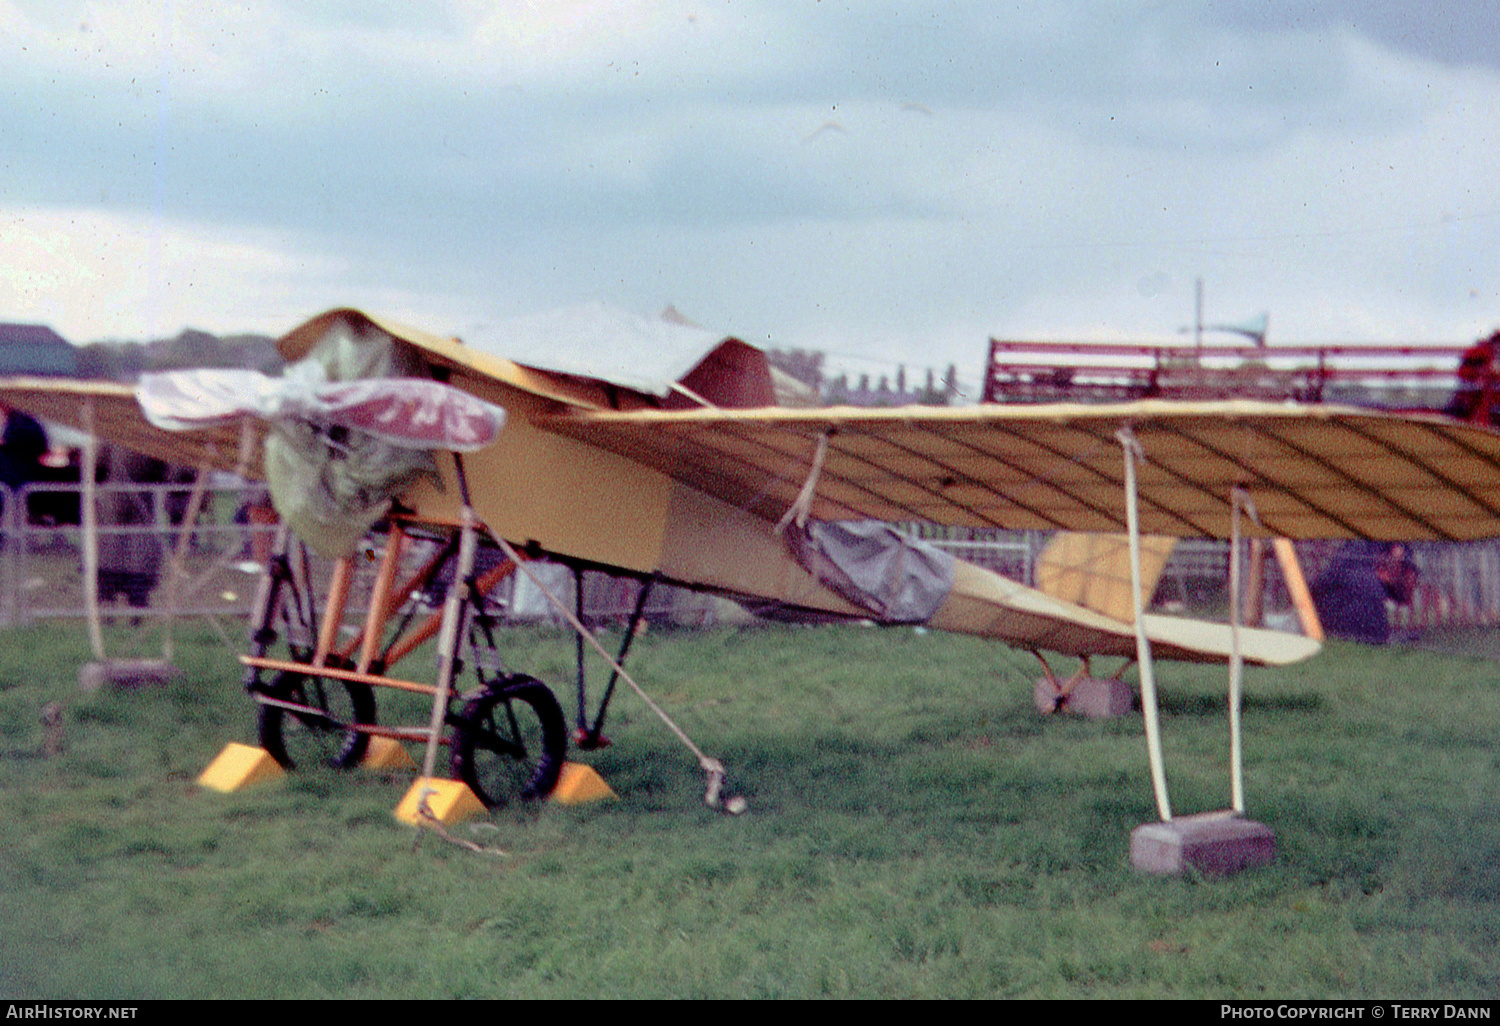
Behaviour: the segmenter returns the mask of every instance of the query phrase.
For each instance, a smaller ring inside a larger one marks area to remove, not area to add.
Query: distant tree
[[[821,394],[823,387],[823,375],[822,370],[825,354],[821,352],[798,349],[771,349],[766,352],[767,359],[771,366],[802,382]]]
[[[222,337],[221,341],[236,361],[230,365],[235,366],[256,369],[268,374],[278,374],[285,364],[273,338],[256,334],[236,334]]]
[[[78,355],[79,374],[84,378],[120,381],[133,381],[147,366],[147,347],[140,342],[95,342],[80,347]]]
[[[828,385],[825,395],[825,400],[832,405],[838,405],[847,404],[851,399],[848,377],[847,373],[842,373]]]
[[[925,386],[917,388],[905,364],[899,364],[893,379],[891,375],[880,375],[872,384],[872,374],[860,373],[856,386],[845,371],[834,377],[825,377],[825,352],[798,349],[772,349],[765,352],[770,365],[818,391],[824,403],[830,405],[865,405],[888,406],[912,403],[938,406],[949,405],[957,392],[957,367],[951,363],[941,385],[937,384],[934,369],[926,369]]]
[[[91,343],[79,348],[79,372],[83,377],[133,382],[143,372],[203,367],[256,369],[266,373],[277,373],[284,364],[272,338],[267,336],[248,334],[219,337],[207,332],[187,329],[174,338],[154,341],[149,343],[112,341]]]
[[[944,389],[940,389],[936,384],[935,373],[932,368],[927,368],[925,384],[915,395],[915,400],[918,404],[934,406],[948,406],[951,397]]]
[[[222,353],[218,338],[207,332],[185,328],[176,338],[151,343],[149,347],[149,370],[160,370],[190,367],[222,367]]]

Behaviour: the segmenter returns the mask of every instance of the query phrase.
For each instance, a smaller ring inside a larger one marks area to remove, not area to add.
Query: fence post
[[[17,554],[22,540],[17,537],[16,526],[19,520],[16,514],[16,506],[26,500],[23,492],[17,492],[0,483],[0,503],[4,504],[0,511],[0,530],[3,534],[3,552],[0,556],[0,624],[11,627],[17,623],[19,582],[18,577]]]

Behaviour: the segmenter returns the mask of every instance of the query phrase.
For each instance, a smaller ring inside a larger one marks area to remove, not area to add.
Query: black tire
[[[454,776],[466,783],[489,808],[500,808],[511,801],[543,799],[555,789],[567,752],[567,731],[563,711],[549,687],[534,678],[518,675],[500,679],[465,704],[456,726],[450,763]]]
[[[318,709],[320,713],[307,713],[263,703],[259,707],[258,728],[261,745],[280,765],[288,770],[318,765],[345,768],[358,765],[368,748],[370,734],[346,727],[346,723],[374,724],[376,720],[375,697],[369,685],[282,671],[261,692],[270,698]]]

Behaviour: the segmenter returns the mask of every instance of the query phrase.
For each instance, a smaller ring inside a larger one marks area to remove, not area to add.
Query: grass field
[[[408,785],[406,776],[319,770],[228,797],[198,788],[193,779],[227,741],[254,741],[253,715],[231,654],[210,637],[179,639],[180,681],[166,688],[79,694],[74,676],[87,651],[81,628],[55,625],[0,633],[0,994],[9,997],[1373,997],[1494,997],[1500,993],[1500,695],[1494,662],[1459,656],[1336,645],[1301,667],[1248,673],[1245,723],[1249,813],[1277,831],[1275,865],[1223,880],[1142,877],[1128,867],[1129,830],[1154,818],[1139,717],[1103,723],[1039,716],[1031,705],[1032,658],[972,639],[902,630],[775,628],[651,634],[638,642],[631,668],[709,753],[722,759],[751,810],[737,819],[704,808],[696,763],[629,694],[608,725],[616,746],[587,757],[622,796],[615,803],[506,811],[457,831],[507,856],[480,855],[394,823],[390,812]],[[1161,667],[1168,777],[1179,813],[1228,803],[1222,668]],[[523,630],[509,643],[510,666],[557,684],[570,678],[571,638]],[[42,704],[64,703],[67,746],[55,758],[40,758]]]

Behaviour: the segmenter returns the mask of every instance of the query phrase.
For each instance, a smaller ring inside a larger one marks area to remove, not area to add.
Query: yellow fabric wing
[[[250,478],[263,478],[262,448],[267,428],[264,422],[248,417],[234,423],[190,431],[169,431],[153,427],[144,417],[132,386],[113,382],[44,378],[0,378],[0,401],[40,418],[88,431],[90,418],[95,435],[134,451],[190,468],[204,465]]]
[[[810,511],[817,520],[869,518],[989,527],[1118,532],[1126,528],[1121,430],[1129,430],[1144,453],[1138,472],[1142,532],[1177,537],[1230,537],[1232,489],[1243,486],[1259,510],[1259,525],[1246,523],[1245,532],[1279,537],[1467,540],[1500,535],[1500,432],[1434,415],[1396,415],[1354,408],[1234,401],[1199,403],[1144,401],[1130,404],[806,410],[571,412],[540,418],[537,426],[618,453],[773,522],[792,505],[809,474],[820,437],[828,438]]]

